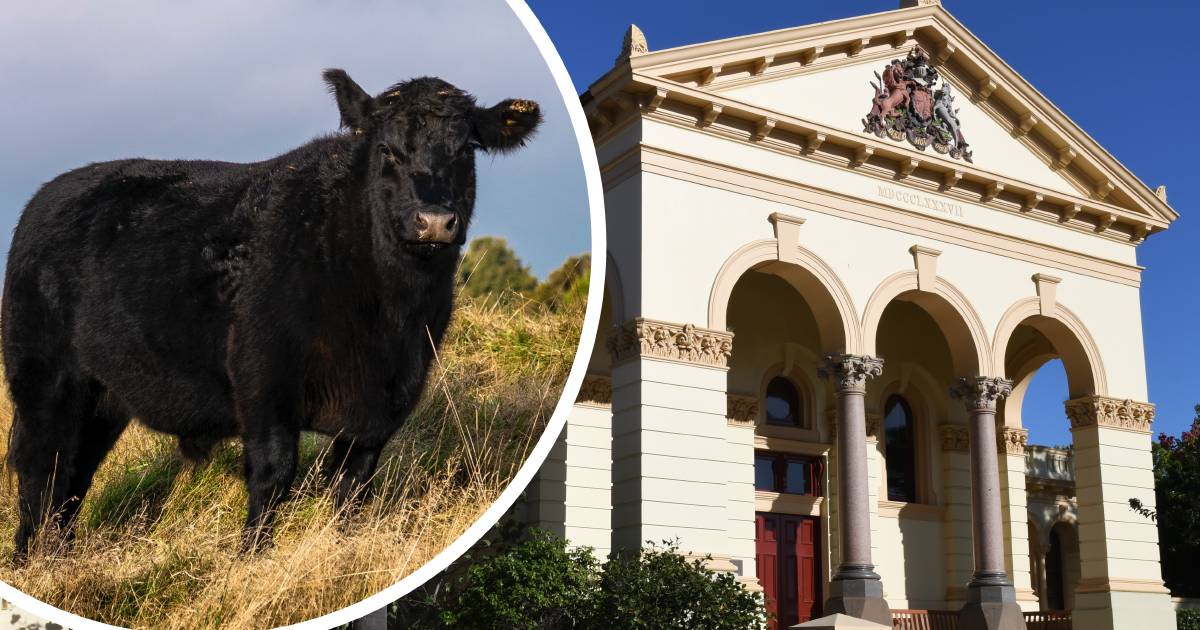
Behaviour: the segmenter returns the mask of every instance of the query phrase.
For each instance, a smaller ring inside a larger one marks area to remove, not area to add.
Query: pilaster
[[[947,609],[958,609],[965,600],[966,592],[964,586],[970,580],[973,569],[970,466],[968,428],[963,424],[945,424],[940,427],[943,489],[944,521],[946,529],[945,556],[948,586],[946,595]]]
[[[750,590],[755,592],[763,590],[757,579],[754,468],[754,428],[757,420],[759,403],[756,397],[728,395],[725,436],[728,475],[726,479],[726,534],[729,545],[728,552],[732,563],[738,568],[739,580]]]
[[[1038,600],[1033,591],[1030,572],[1028,530],[1027,497],[1025,483],[1025,448],[1028,438],[1028,430],[1000,425],[997,430],[997,443],[1005,566],[1014,586],[1018,603],[1023,610],[1033,611],[1038,610]]]
[[[1073,437],[1081,574],[1076,591],[1074,617],[1077,626],[1105,630],[1139,630],[1147,628],[1173,628],[1175,622],[1168,591],[1162,586],[1156,525],[1131,510],[1127,502],[1136,497],[1153,510],[1155,497],[1150,449],[1154,406],[1148,403],[1097,396],[1089,396],[1065,402]]]
[[[612,549],[618,552],[637,552],[645,542],[679,538],[681,552],[717,557],[716,569],[734,570],[729,560],[727,485],[730,475],[727,423],[726,372],[734,335],[693,326],[638,318],[618,326],[610,337],[609,348],[613,356],[612,379],[612,510]]]

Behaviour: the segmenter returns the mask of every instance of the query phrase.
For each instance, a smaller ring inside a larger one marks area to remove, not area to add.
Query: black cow
[[[344,131],[322,137],[273,159],[252,164],[134,159],[92,164],[57,177],[38,191],[20,216],[9,254],[2,304],[3,359],[15,409],[8,461],[18,478],[19,512],[15,559],[23,561],[36,530],[45,519],[60,521],[68,532],[97,468],[133,417],[155,430],[176,436],[183,456],[200,461],[224,438],[241,436],[249,504],[243,546],[253,549],[294,479],[300,431],[309,429],[334,436],[330,459],[338,502],[352,500],[374,471],[381,449],[419,400],[430,360],[452,316],[454,273],[475,202],[475,152],[502,153],[522,146],[542,120],[536,102],[512,99],[481,109],[472,97],[437,77],[401,82],[372,98],[342,70],[326,70],[322,76],[336,99]]]

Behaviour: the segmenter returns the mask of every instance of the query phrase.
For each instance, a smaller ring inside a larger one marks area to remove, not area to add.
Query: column
[[[726,375],[733,337],[731,333],[702,329],[694,326],[638,318],[621,325],[610,339],[612,357],[612,547],[614,552],[636,553],[646,541],[679,540],[681,554],[713,555],[712,569],[736,571],[728,556],[726,485],[728,474]]]
[[[967,599],[959,614],[959,630],[1022,630],[1026,627],[1021,609],[1016,602],[1015,590],[1005,571],[1003,521],[1001,505],[995,418],[997,401],[1011,393],[1012,383],[1003,378],[981,377],[962,378],[951,390],[953,396],[963,399],[969,414],[968,429],[971,467],[974,574],[967,587]]]
[[[828,355],[820,365],[819,374],[835,383],[838,405],[837,451],[838,459],[838,506],[841,562],[833,576],[825,609],[826,614],[841,613],[891,626],[891,612],[883,596],[882,583],[872,564],[871,553],[870,491],[868,477],[865,404],[866,380],[882,373],[883,361],[875,357],[848,355]]]
[[[1175,628],[1175,621],[1168,591],[1162,585],[1156,524],[1129,509],[1128,499],[1137,498],[1153,510],[1155,501],[1151,448],[1151,426],[1155,407],[1148,403],[1097,396],[1066,401],[1066,411],[1072,425],[1081,575],[1076,590],[1073,614],[1075,627],[1102,630],[1143,630],[1151,628]]]

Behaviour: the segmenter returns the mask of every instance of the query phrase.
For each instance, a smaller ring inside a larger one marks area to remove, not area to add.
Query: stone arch
[[[1030,297],[1015,302],[1002,316],[994,337],[993,353],[995,373],[1013,381],[1013,392],[1001,403],[999,412],[1005,426],[1021,427],[1023,400],[1034,375],[1045,363],[1056,358],[1062,358],[1068,381],[1068,398],[1075,398],[1107,392],[1106,377],[1098,348],[1090,334],[1076,315],[1061,304],[1056,304],[1051,316],[1042,315],[1040,298]],[[1018,327],[1024,325],[1040,333],[1042,339],[1011,354],[1009,346]]]
[[[929,291],[919,288],[917,272],[913,270],[894,274],[885,279],[876,289],[868,301],[863,320],[863,354],[872,355],[876,353],[878,329],[885,309],[897,298],[917,304],[934,319],[950,346],[955,371],[962,376],[991,375],[986,373],[992,365],[991,346],[981,318],[967,299],[956,287],[939,277]]]
[[[789,260],[785,262],[779,259],[779,245],[777,239],[763,239],[743,245],[728,258],[718,272],[711,289],[708,313],[708,327],[717,330],[727,330],[727,313],[732,292],[739,279],[748,271],[754,270],[779,276],[793,286],[804,299],[816,319],[823,352],[836,353],[859,353],[861,342],[856,311],[847,289],[831,268],[811,251],[799,246],[789,253]]]
[[[1022,373],[1017,371],[1007,374],[1008,346],[1018,326],[1027,325],[1041,333],[1052,345],[1055,355],[1062,358],[1067,374],[1071,398],[1092,395],[1107,395],[1106,377],[1099,349],[1090,333],[1077,316],[1062,304],[1055,304],[1053,313],[1046,315],[1042,313],[1040,300],[1036,297],[1028,297],[1014,303],[1001,318],[996,330],[993,348],[994,372],[1017,382],[1031,374],[1046,361],[1025,360],[1020,367],[1028,372]]]

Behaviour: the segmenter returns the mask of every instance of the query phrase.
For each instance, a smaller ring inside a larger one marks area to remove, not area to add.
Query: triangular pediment
[[[870,82],[878,83],[875,73],[882,73],[893,58],[903,58],[908,51],[895,51],[892,55],[853,63],[775,79],[740,83],[725,88],[715,87],[715,92],[729,98],[789,114],[851,133],[864,132],[863,119],[871,109],[874,92]],[[1029,142],[1016,137],[988,112],[965,96],[971,88],[959,84],[953,79],[941,78],[937,85],[950,84],[961,131],[972,152],[971,163],[980,168],[1067,194],[1088,196],[1092,193],[1081,181],[1067,177],[1062,170],[1053,167],[1049,156],[1039,155]],[[924,152],[935,153],[935,148],[925,147]],[[907,144],[907,140],[901,139],[896,143]]]
[[[632,101],[644,115],[666,102],[697,111],[697,126],[746,128],[751,140],[780,138],[799,143],[802,153],[821,157],[818,148],[831,150],[830,160],[848,151],[850,166],[883,162],[895,168],[898,177],[921,176],[943,182],[943,188],[959,185],[968,193],[1036,215],[1043,209],[1062,223],[1103,233],[1111,227],[1137,241],[1152,232],[1163,230],[1178,216],[1164,198],[1144,184],[939,5],[934,4],[651,52],[643,46],[631,45],[612,70],[591,86],[583,98],[594,130],[629,112]],[[971,148],[971,162],[927,148],[919,150],[906,141],[864,132],[863,119],[871,108],[874,91],[870,84],[892,59],[901,59],[918,46],[954,93],[962,133]]]

